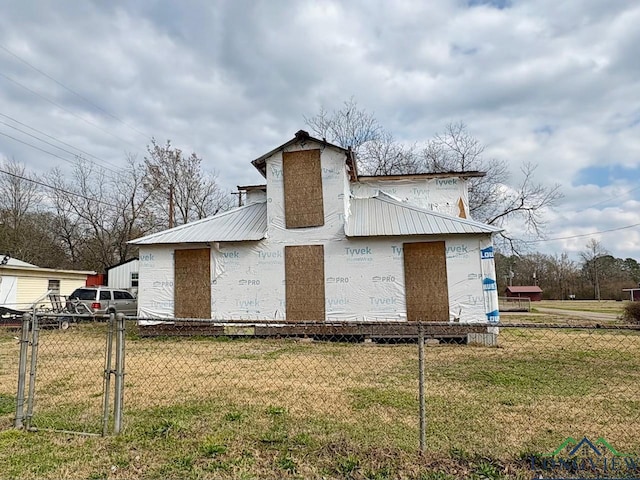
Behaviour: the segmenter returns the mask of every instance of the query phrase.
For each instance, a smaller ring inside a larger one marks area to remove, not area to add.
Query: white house
[[[139,267],[139,262],[138,258],[132,258],[130,259],[110,267],[106,269],[107,283],[109,287],[129,290],[134,293],[136,293],[138,289]]]
[[[16,310],[22,310],[30,308],[35,302],[42,301],[49,292],[64,295],[68,295],[78,288],[86,285],[87,276],[96,272],[44,268],[6,256],[0,256],[0,307]]]
[[[467,179],[483,175],[480,171],[384,176],[359,176],[352,152],[299,131],[293,139],[251,162],[266,179],[266,184],[239,188],[247,195],[245,205],[218,215],[134,240],[139,247],[139,316],[150,318],[196,318],[292,321],[443,321],[480,322],[498,320],[495,273],[491,235],[500,229],[469,219]]]

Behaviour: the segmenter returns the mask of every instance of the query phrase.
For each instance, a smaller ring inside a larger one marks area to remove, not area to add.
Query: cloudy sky
[[[546,213],[548,240],[532,247],[545,253],[580,252],[590,238],[598,239],[614,256],[640,258],[640,3],[636,1],[478,0],[386,1],[182,1],[137,0],[104,2],[8,0],[0,17],[0,157],[13,158],[40,174],[55,166],[68,169],[71,153],[80,154],[114,170],[129,152],[143,158],[149,138],[168,139],[183,150],[197,152],[226,189],[263,181],[248,162],[292,137],[321,106],[332,111],[352,96],[402,142],[425,142],[452,121],[465,121],[471,133],[486,145],[485,156],[508,160],[514,184],[523,162],[537,163],[536,179],[545,184],[561,183],[564,198],[554,210]]]

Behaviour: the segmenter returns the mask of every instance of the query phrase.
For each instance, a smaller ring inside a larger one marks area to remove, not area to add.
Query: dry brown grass
[[[173,448],[197,451],[206,441],[226,446],[226,457],[242,458],[247,449],[260,458],[265,447],[275,448],[276,464],[284,448],[305,449],[342,443],[365,449],[380,446],[414,452],[418,442],[417,345],[379,345],[247,339],[228,341],[205,338],[130,339],[126,344],[125,409],[125,436],[150,451],[146,461],[160,469]],[[640,334],[605,330],[501,329],[499,348],[440,345],[426,348],[426,373],[428,449],[434,456],[457,450],[511,460],[526,452],[550,452],[567,436],[604,437],[622,451],[640,451]],[[38,378],[34,426],[100,432],[104,359],[104,325],[81,325],[69,331],[43,331],[39,348]],[[14,396],[17,367],[17,343],[6,336],[0,339],[0,395]],[[2,429],[10,426],[11,411],[0,415]],[[157,439],[170,439],[173,446],[157,443]],[[296,445],[304,435],[312,439]]]

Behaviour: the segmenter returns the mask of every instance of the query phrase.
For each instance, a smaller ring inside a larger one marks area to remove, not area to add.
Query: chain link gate
[[[34,313],[24,313],[21,330],[16,405],[15,427],[35,431],[42,430],[101,436],[107,435],[111,431],[119,433],[122,427],[122,404],[124,380],[124,316],[111,314],[107,317],[99,318],[83,315]],[[70,342],[64,337],[72,334],[65,328],[57,328],[69,322],[77,323],[76,328],[82,329],[82,342]]]

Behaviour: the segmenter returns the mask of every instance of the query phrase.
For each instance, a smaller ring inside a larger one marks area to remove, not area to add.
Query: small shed
[[[632,288],[630,289],[623,289],[623,292],[629,292],[631,301],[640,301],[640,288]]]
[[[125,289],[137,293],[138,288],[139,268],[139,258],[132,258],[130,259],[110,267],[106,269],[107,283],[108,286],[114,288]]]
[[[542,301],[542,294],[543,290],[538,286],[534,285],[532,286],[510,286],[506,287],[505,292],[505,296],[513,298],[528,298],[532,301]]]

